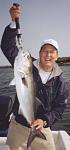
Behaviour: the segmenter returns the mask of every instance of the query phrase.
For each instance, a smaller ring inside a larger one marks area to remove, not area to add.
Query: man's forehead
[[[46,44],[42,46],[41,49],[41,50],[45,50],[43,49],[48,50],[56,50],[57,52],[57,50],[53,45],[49,44]]]

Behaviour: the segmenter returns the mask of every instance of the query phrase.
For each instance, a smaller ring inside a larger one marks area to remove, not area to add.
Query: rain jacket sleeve
[[[2,37],[1,44],[1,48],[4,54],[8,60],[11,64],[13,67],[15,56],[17,55],[18,51],[18,49],[16,45],[16,36],[17,32],[16,29],[11,29],[9,24],[5,29]]]

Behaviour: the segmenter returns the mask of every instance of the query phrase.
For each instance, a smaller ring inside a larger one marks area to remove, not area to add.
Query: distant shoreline
[[[63,66],[69,66],[70,64],[70,62],[67,63],[66,61],[66,63],[62,62],[61,62],[59,63],[58,64],[58,65]]]
[[[12,68],[12,66],[0,66],[0,68]]]

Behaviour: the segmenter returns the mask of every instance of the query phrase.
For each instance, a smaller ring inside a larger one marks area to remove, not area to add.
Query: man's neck
[[[46,67],[42,66],[39,62],[39,66],[43,71],[47,72],[51,72],[53,68],[52,66],[50,67]]]

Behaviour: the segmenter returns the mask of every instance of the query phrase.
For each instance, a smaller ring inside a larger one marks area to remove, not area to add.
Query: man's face
[[[50,71],[53,67],[54,62],[56,61],[58,57],[58,53],[56,49],[55,50],[55,46],[54,48],[53,46],[49,44],[45,44],[40,51],[39,55],[40,57],[40,65],[42,68],[43,69],[46,71]]]

